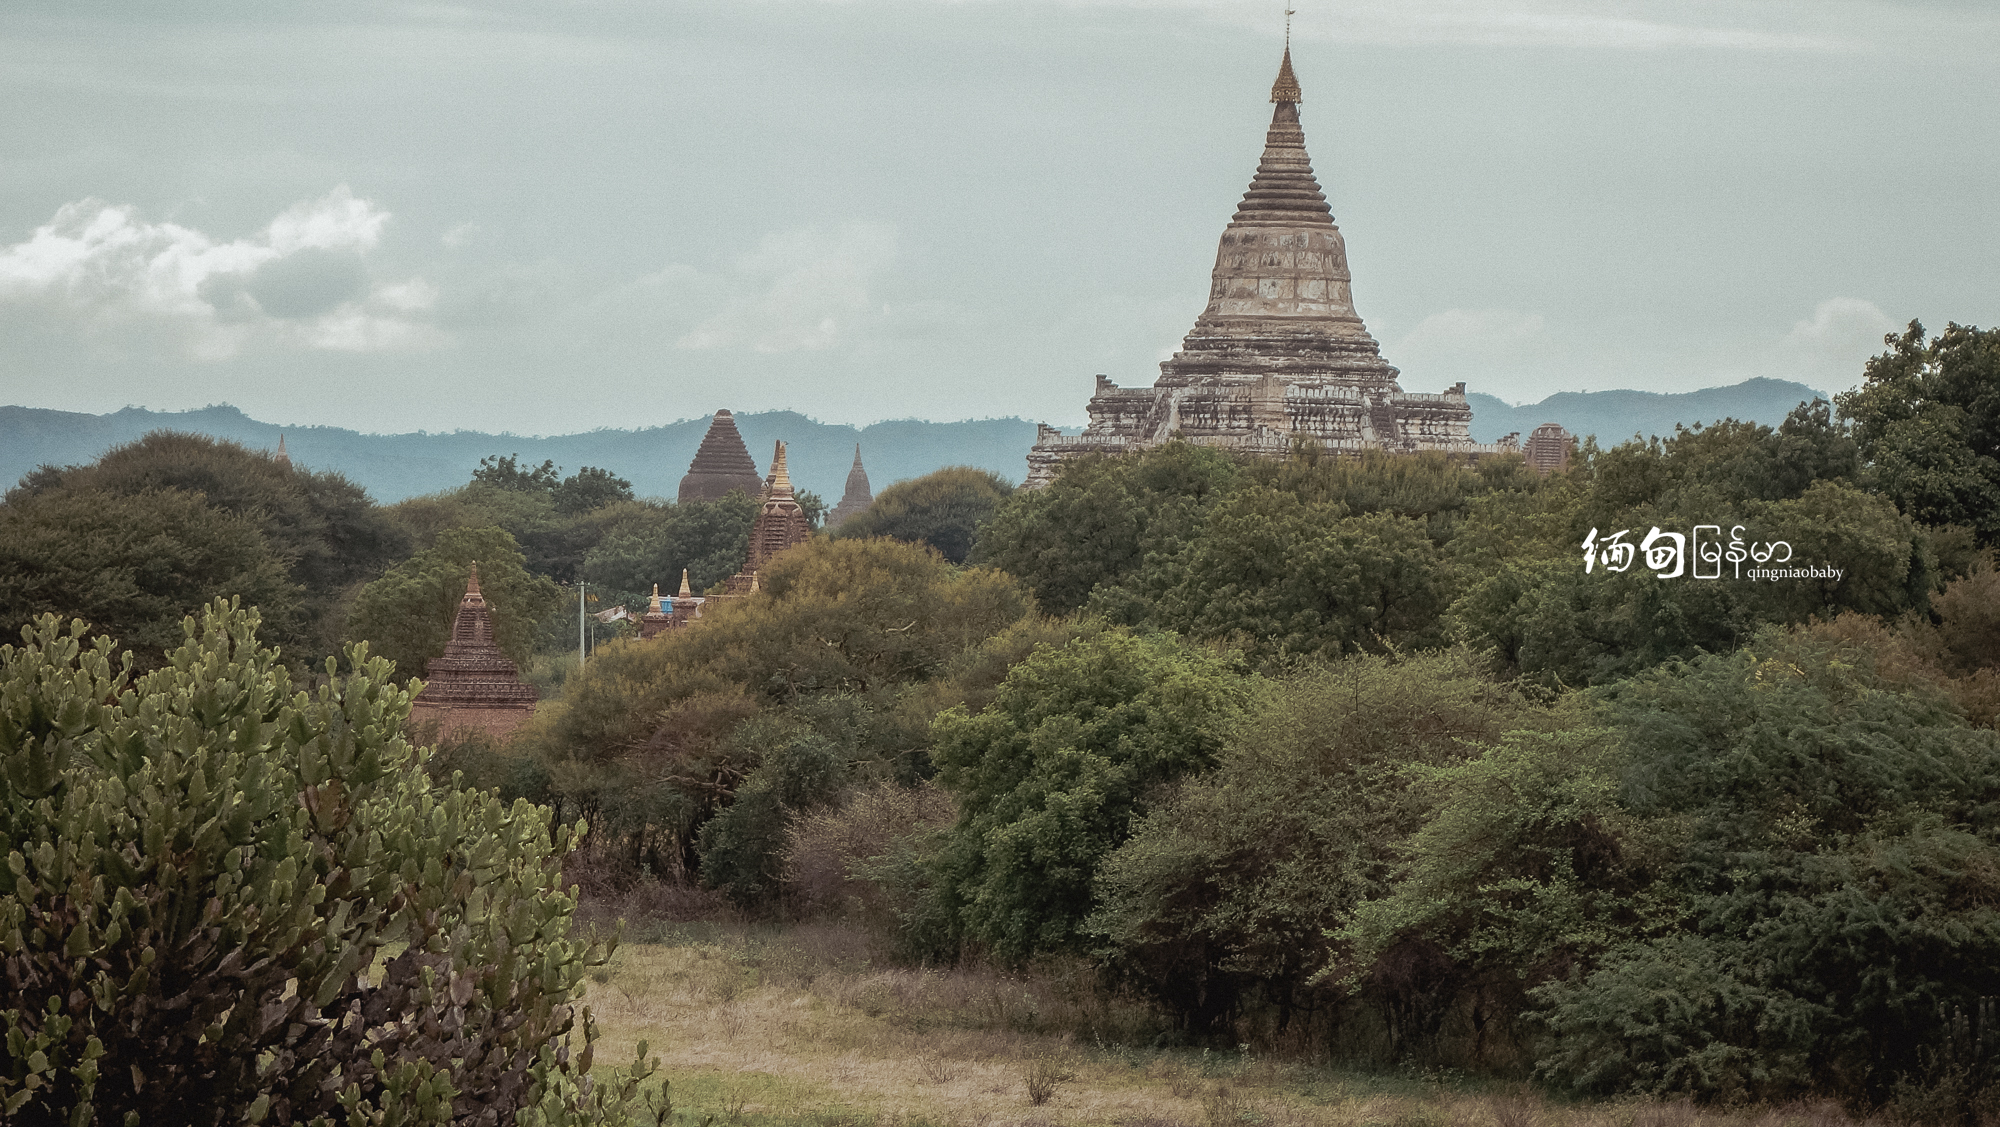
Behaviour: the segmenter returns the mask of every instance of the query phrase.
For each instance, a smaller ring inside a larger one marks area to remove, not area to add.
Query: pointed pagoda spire
[[[1274,103],[1290,103],[1296,105],[1302,101],[1302,91],[1293,70],[1287,42],[1281,64],[1281,68],[1273,86],[1270,99]]]
[[[825,519],[825,527],[830,531],[837,528],[847,520],[872,506],[872,490],[861,456],[860,447],[857,442],[854,460],[846,480],[845,487],[841,500]]]
[[[656,582],[652,587],[652,592],[650,596],[648,614],[663,614],[661,596],[659,592],[659,586]]]
[[[683,502],[719,500],[732,490],[740,490],[754,497],[760,493],[764,482],[756,472],[755,464],[728,409],[717,411],[679,488],[678,499]]]
[[[774,457],[770,474],[766,481],[768,496],[774,498],[782,497],[789,498],[796,495],[788,474],[786,445],[781,439],[775,443]]]
[[[287,467],[291,467],[291,460],[286,449],[284,434],[280,431],[278,446],[273,458],[274,462]]]
[[[677,598],[693,598],[688,569],[684,568],[679,591]]]
[[[1297,110],[1303,95],[1292,68],[1288,45],[1270,99],[1276,104],[1264,152],[1251,183],[1232,221],[1232,226],[1245,224],[1332,227],[1332,212],[1314,176]]]
[[[468,585],[463,600],[464,604],[476,602],[483,604],[484,600],[479,583],[478,567],[475,560],[470,566]]]

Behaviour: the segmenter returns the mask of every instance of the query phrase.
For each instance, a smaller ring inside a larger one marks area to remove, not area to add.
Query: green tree
[[[550,495],[556,491],[561,481],[560,470],[551,460],[546,460],[538,467],[529,468],[518,463],[518,453],[506,456],[490,455],[482,459],[472,478],[475,483],[483,483],[502,490]]]
[[[914,479],[893,484],[877,495],[869,508],[846,521],[834,535],[843,538],[888,537],[906,542],[927,544],[953,563],[966,562],[979,529],[1014,491],[1011,485],[994,473],[969,467],[951,466]]]
[[[1228,727],[1251,701],[1257,682],[1230,660],[1187,645],[1170,635],[1135,636],[1118,630],[1039,651],[1012,667],[987,706],[976,714],[961,707],[942,712],[934,723],[939,780],[959,799],[961,814],[937,863],[942,908],[964,934],[1010,960],[1084,946],[1082,923],[1096,906],[1092,884],[1099,862],[1128,837],[1133,821],[1148,811],[1155,788],[1213,765]]]
[[[518,667],[528,666],[538,626],[562,606],[562,591],[545,577],[529,574],[513,537],[499,528],[450,530],[440,535],[435,545],[395,567],[359,592],[346,626],[349,639],[369,642],[374,651],[394,662],[399,680],[422,676],[427,662],[443,653],[473,565],[479,565],[482,594],[492,609],[496,643]]]
[[[108,641],[45,616],[0,651],[0,925],[0,1016],[8,1029],[0,1096],[9,1123],[489,1123],[524,1116],[548,1124],[621,1123],[644,1066],[591,1084],[591,1015],[578,1011],[586,972],[609,957],[607,947],[569,935],[574,901],[558,887],[573,829],[551,831],[545,811],[522,802],[507,808],[486,792],[435,787],[399,730],[411,700],[388,681],[388,664],[354,648],[344,674],[330,658],[320,688],[297,692],[276,653],[255,643],[256,615],[217,601],[163,667],[134,681]]]
[[[1153,601],[1178,578],[1171,563],[1200,532],[1207,510],[1236,487],[1241,470],[1235,462],[1217,450],[1177,441],[1130,458],[1086,457],[1065,465],[1058,479],[1043,489],[1018,491],[982,528],[971,559],[1008,571],[1028,585],[1045,612],[1062,615],[1090,605],[1119,623],[1132,624],[1150,621]]]
[[[1923,325],[1913,320],[1904,334],[1885,337],[1889,351],[1868,361],[1861,387],[1836,397],[1841,416],[1852,421],[1870,482],[1906,514],[1927,525],[1964,525],[1974,529],[1983,547],[2000,546],[2000,331],[1949,324],[1944,333],[1926,343]]]
[[[84,619],[93,631],[127,639],[142,667],[154,668],[179,641],[181,620],[215,598],[235,596],[262,609],[288,650],[304,649],[306,636],[299,611],[299,589],[265,539],[251,521],[207,504],[201,495],[170,488],[122,495],[60,486],[11,496],[0,508],[0,623],[10,632],[45,613]]]
[[[552,490],[552,499],[557,512],[569,515],[589,512],[620,501],[634,500],[630,481],[616,476],[601,468],[586,466],[564,480]]]
[[[1390,644],[1436,644],[1438,620],[1449,601],[1441,560],[1421,521],[1381,511],[1350,517],[1339,502],[1303,503],[1294,492],[1249,486],[1214,508],[1200,537],[1183,557],[1180,583],[1159,602],[1158,620],[1196,639],[1227,639],[1257,657],[1288,655],[1331,657]]]
[[[760,573],[760,592],[746,598],[708,600],[694,625],[648,640],[608,644],[537,718],[522,738],[550,768],[561,810],[584,816],[604,832],[602,846],[637,867],[699,875],[748,902],[775,890],[776,854],[792,817],[855,782],[891,777],[909,783],[929,774],[930,716],[999,679],[1005,656],[1034,643],[1015,630],[1029,613],[1031,600],[1013,579],[990,569],[953,567],[930,549],[894,541],[814,539],[784,554]],[[841,761],[839,771],[806,770],[830,756]],[[703,836],[703,825],[726,813],[727,822]],[[728,814],[741,795],[750,805]]]
[[[334,618],[342,597],[410,552],[408,535],[358,486],[336,472],[315,472],[278,463],[262,452],[201,435],[158,431],[111,450],[92,465],[42,469],[31,475],[9,501],[67,492],[91,496],[135,497],[169,489],[199,496],[208,506],[253,525],[297,586],[296,606],[266,606],[266,634],[298,657],[308,642],[321,653],[334,652],[339,624]],[[136,634],[120,635],[137,644]]]
[[[665,595],[675,594],[682,571],[688,571],[694,591],[702,592],[742,570],[746,562],[749,533],[759,507],[755,500],[736,492],[716,501],[689,501],[649,510],[644,516],[628,520],[606,534],[585,556],[582,572],[587,581],[608,588],[616,598],[634,603],[642,602],[656,583]]]
[[[1347,923],[1357,906],[1388,894],[1402,860],[1396,844],[1423,825],[1432,800],[1411,782],[1414,769],[1460,763],[1513,730],[1561,730],[1574,721],[1568,708],[1546,706],[1493,678],[1478,654],[1458,649],[1403,656],[1362,655],[1302,670],[1274,684],[1233,729],[1216,770],[1184,782],[1134,826],[1131,838],[1105,858],[1096,878],[1100,905],[1086,929],[1101,941],[1100,956],[1198,1033],[1235,1035],[1246,1018],[1268,1033],[1340,1038],[1343,1024],[1367,1026],[1366,1015],[1350,1012],[1333,967],[1339,950],[1326,933]],[[1389,1030],[1392,1054],[1433,1037],[1448,1007],[1424,1004],[1436,991],[1459,986],[1451,975],[1425,978],[1426,962],[1409,949],[1384,963],[1402,971],[1370,976],[1360,1000]]]

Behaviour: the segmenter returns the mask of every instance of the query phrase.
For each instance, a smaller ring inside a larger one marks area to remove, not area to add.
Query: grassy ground
[[[604,1032],[596,1059],[609,1065],[628,1061],[641,1037],[659,1058],[681,1123],[726,1127],[800,1124],[815,1127],[966,1127],[1104,1125],[1139,1127],[1833,1127],[1849,1122],[1836,1105],[1801,1105],[1724,1113],[1678,1104],[1560,1104],[1519,1087],[1444,1076],[1359,1073],[1232,1052],[1150,1048],[1160,1031],[1145,1008],[1100,994],[1084,967],[1020,978],[984,969],[922,970],[888,967],[871,958],[864,936],[834,925],[806,925],[786,930],[708,925],[637,928],[590,985],[588,1001]]]

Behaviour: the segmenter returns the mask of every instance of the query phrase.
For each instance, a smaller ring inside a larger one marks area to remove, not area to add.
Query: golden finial
[[[1302,92],[1293,70],[1289,52],[1289,42],[1292,17],[1296,10],[1287,7],[1285,12],[1286,18],[1285,45],[1281,69],[1272,89],[1270,100],[1274,103],[1298,103],[1302,101]]]
[[[652,592],[649,604],[649,613],[654,614],[663,613],[658,585],[656,582],[652,587]]]
[[[793,487],[789,479],[787,467],[786,444],[780,439],[776,443],[769,488],[772,495],[792,495]]]
[[[689,572],[684,567],[678,598],[692,598],[692,593],[689,578]]]

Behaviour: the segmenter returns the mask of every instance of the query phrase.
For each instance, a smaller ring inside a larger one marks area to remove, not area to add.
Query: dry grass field
[[[782,929],[708,923],[630,927],[610,966],[596,972],[587,997],[604,1033],[596,1059],[609,1064],[628,1060],[641,1037],[660,1061],[680,1124],[731,1127],[801,1124],[813,1127],[1084,1127],[1791,1127],[1844,1127],[1850,1120],[1833,1103],[1723,1112],[1679,1103],[1557,1103],[1517,1086],[1436,1075],[1356,1073],[1262,1057],[1252,1052],[1149,1048],[1160,1030],[1144,1007],[1102,995],[1082,967],[1020,978],[985,969],[922,970],[886,966],[870,957],[865,936],[833,924]]]

